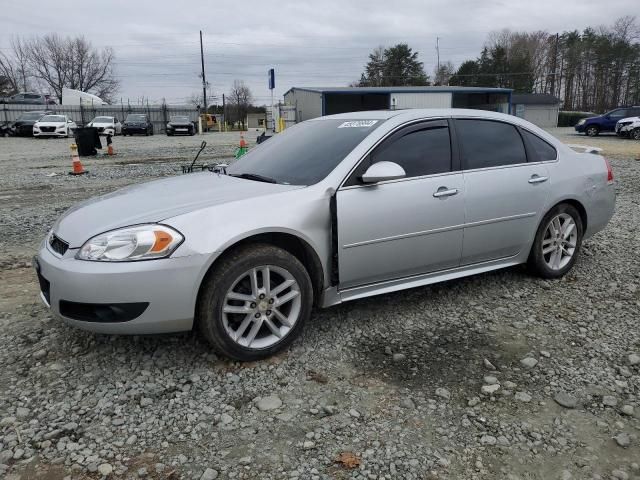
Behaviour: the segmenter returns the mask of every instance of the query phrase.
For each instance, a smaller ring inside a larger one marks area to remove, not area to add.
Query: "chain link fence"
[[[178,115],[188,116],[192,122],[197,122],[199,113],[195,106],[145,105],[147,106],[125,104],[97,106],[77,105],[33,105],[1,104],[0,109],[0,122],[13,122],[25,112],[34,111],[46,111],[55,114],[67,115],[80,126],[87,124],[96,116],[112,116],[123,122],[128,114],[147,114],[152,123],[155,133],[163,133],[171,116]]]

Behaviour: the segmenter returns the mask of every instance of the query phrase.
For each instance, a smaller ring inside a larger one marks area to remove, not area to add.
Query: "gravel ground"
[[[73,330],[52,319],[39,302],[29,259],[54,219],[75,201],[135,182],[170,175],[196,153],[201,137],[116,139],[117,157],[85,161],[89,176],[69,177],[68,140],[0,139],[0,221],[3,233],[0,272],[0,477],[11,479],[115,478],[276,479],[525,479],[640,478],[640,269],[636,257],[640,244],[640,143],[608,137],[589,139],[572,135],[568,128],[551,132],[567,142],[601,146],[612,161],[618,184],[617,212],[607,229],[586,242],[574,270],[561,281],[545,281],[531,277],[520,267],[418,289],[357,301],[314,313],[302,338],[287,352],[261,363],[240,364],[218,359],[196,334],[146,337],[101,336]],[[209,134],[205,163],[231,155],[239,134]]]

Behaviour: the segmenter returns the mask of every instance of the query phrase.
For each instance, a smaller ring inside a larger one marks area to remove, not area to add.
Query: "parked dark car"
[[[185,115],[179,116],[171,116],[169,121],[166,126],[166,132],[167,136],[180,134],[191,135],[195,135],[196,130],[194,124],[190,121],[189,117]]]
[[[153,126],[149,118],[146,114],[129,114],[126,118],[124,123],[122,127],[122,134],[123,136],[136,134],[153,135]]]
[[[33,136],[33,128],[34,124],[44,116],[52,112],[40,111],[30,111],[28,112],[24,112],[10,127],[13,135],[18,136]]]
[[[580,120],[574,127],[577,132],[584,133],[589,136],[596,136],[600,133],[605,132],[614,132],[617,122],[622,119],[629,117],[640,116],[640,106],[634,106],[632,107],[621,107],[601,115]]]
[[[8,97],[4,97],[0,98],[0,103],[11,104],[30,104],[43,105],[48,104],[48,100],[47,96],[40,94],[28,92],[20,93]]]
[[[5,137],[11,135],[12,133],[10,129],[10,125],[8,122],[4,122],[0,124],[0,137]]]

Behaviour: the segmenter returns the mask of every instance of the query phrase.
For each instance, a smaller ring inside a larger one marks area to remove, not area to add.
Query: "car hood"
[[[47,127],[47,126],[60,127],[66,125],[66,122],[38,122],[40,121],[34,123],[34,125],[40,127],[44,126]]]
[[[63,214],[54,225],[53,229],[57,236],[69,243],[71,248],[78,248],[91,237],[104,232],[118,228],[137,224],[159,222],[165,219],[207,207],[293,190],[304,187],[298,186],[273,184],[248,180],[207,172],[178,176],[130,186],[105,195],[93,198],[76,205]]]
[[[190,122],[169,122],[169,125],[174,126],[192,126],[192,123]]]
[[[626,122],[638,122],[640,121],[640,117],[638,116],[634,117],[630,117],[624,118],[618,121],[617,123]]]
[[[114,123],[104,123],[93,122],[87,126],[96,127],[113,127],[114,125]]]

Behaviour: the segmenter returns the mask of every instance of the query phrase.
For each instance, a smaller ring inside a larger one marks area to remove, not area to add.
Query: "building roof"
[[[512,94],[512,104],[537,105],[557,105],[561,102],[558,98],[550,94]]]
[[[488,87],[440,86],[398,86],[394,87],[293,87],[287,91],[284,96],[294,90],[309,91],[319,93],[357,94],[359,93],[368,94],[381,93],[379,94],[398,93],[433,93],[448,92],[471,93],[511,93],[513,89]]]

